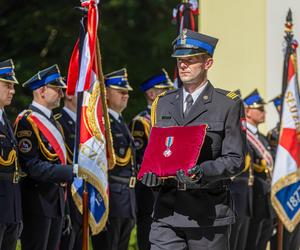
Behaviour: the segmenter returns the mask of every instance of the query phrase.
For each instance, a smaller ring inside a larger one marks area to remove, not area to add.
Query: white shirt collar
[[[191,93],[193,100],[193,104],[195,103],[197,99],[203,91],[204,89],[207,85],[208,81],[206,81],[206,83],[204,85],[197,89],[192,93]],[[182,110],[185,110],[186,102],[186,98],[189,93],[190,95],[190,93],[186,91],[184,87],[183,88],[183,105],[184,109]]]
[[[53,111],[40,104],[34,101],[33,100],[32,105],[40,110],[49,118],[51,117],[52,112]]]
[[[255,136],[257,134],[258,130],[258,128],[250,123],[248,121],[247,124],[247,129],[251,130],[249,131],[252,132]]]
[[[76,113],[69,109],[68,107],[64,106],[63,109],[71,118],[75,123],[76,121]]]
[[[120,116],[121,115],[117,112],[109,108],[108,107],[108,112],[119,122],[120,122],[119,118]]]

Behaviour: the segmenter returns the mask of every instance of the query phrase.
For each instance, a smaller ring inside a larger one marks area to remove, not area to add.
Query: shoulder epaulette
[[[156,121],[156,111],[159,98],[166,95],[168,91],[166,91],[162,93],[157,96],[153,102],[151,108],[151,126],[153,127],[155,125]]]
[[[62,116],[62,114],[60,113],[56,113],[58,114],[54,114],[54,119],[57,120],[61,118]]]
[[[219,93],[220,93],[233,100],[237,100],[239,99],[239,95],[234,91],[229,91],[217,88],[215,90]]]

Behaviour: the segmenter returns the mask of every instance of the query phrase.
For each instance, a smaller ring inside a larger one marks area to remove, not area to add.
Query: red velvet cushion
[[[181,169],[185,170],[186,174],[188,169],[192,168],[196,164],[205,138],[207,125],[192,126],[182,126],[162,128],[158,127],[154,127],[152,128],[148,144],[145,151],[143,161],[138,176],[139,181],[145,173],[152,172],[161,177],[166,177],[175,176],[177,170]]]

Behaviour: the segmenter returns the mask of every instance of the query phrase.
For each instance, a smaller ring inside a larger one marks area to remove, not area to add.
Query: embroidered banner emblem
[[[172,136],[170,136],[166,138],[165,143],[165,144],[167,148],[163,153],[164,156],[167,157],[171,156],[172,152],[170,149],[170,148],[172,145],[174,141],[174,137]]]

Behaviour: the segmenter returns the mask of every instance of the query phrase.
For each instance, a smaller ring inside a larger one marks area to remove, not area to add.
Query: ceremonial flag
[[[298,88],[296,54],[297,42],[293,40],[291,11],[289,11],[286,26],[286,38],[287,43],[284,67],[283,88],[283,96],[281,120],[281,128],[278,145],[273,176],[271,197],[273,205],[280,219],[288,231],[292,232],[299,222],[300,218],[300,181],[299,177],[300,159],[300,104]]]
[[[110,129],[105,96],[105,90],[101,65],[99,46],[97,39],[98,10],[97,7],[98,1],[91,0],[82,2],[82,6],[87,13],[81,21],[81,28],[80,35],[72,54],[69,67],[67,93],[72,94],[77,93],[78,97],[77,114],[78,118],[77,121],[74,157],[74,164],[79,166],[79,176],[83,178],[75,178],[71,188],[73,198],[77,207],[82,214],[85,209],[83,195],[87,190],[88,196],[87,200],[88,222],[93,234],[98,234],[104,227],[107,222],[109,201],[108,198],[108,182],[107,173],[108,169],[114,165],[113,151],[111,141]]]

